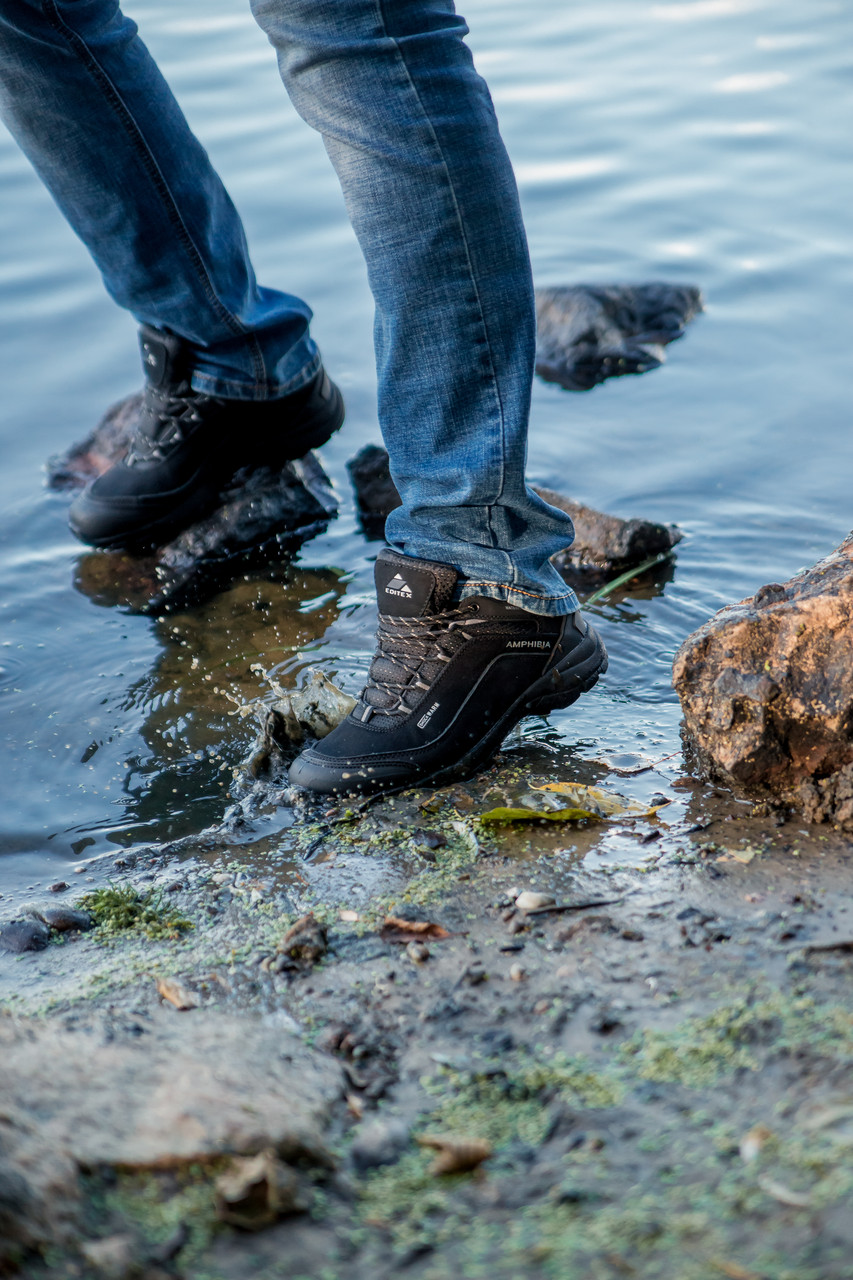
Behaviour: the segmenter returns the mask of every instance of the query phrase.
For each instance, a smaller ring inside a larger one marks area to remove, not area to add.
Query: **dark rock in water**
[[[48,944],[50,936],[50,931],[47,925],[38,920],[32,919],[10,921],[0,928],[0,948],[15,953],[43,950]]]
[[[551,490],[536,487],[536,492],[548,503],[566,512],[571,516],[575,529],[574,543],[557,558],[558,568],[577,571],[598,570],[615,571],[627,568],[651,557],[671,550],[684,536],[675,525],[666,525],[639,519],[626,520],[597,511]]]
[[[170,613],[211,596],[250,568],[261,567],[268,559],[279,566],[282,557],[325,528],[338,509],[331,483],[316,457],[312,453],[277,470],[267,468],[243,469],[223,493],[220,507],[150,555],[139,557],[117,552],[95,551],[80,558],[75,586],[99,604],[124,606],[136,613]],[[112,407],[88,438],[48,465],[49,482],[53,488],[81,488],[125,454],[142,398],[137,394]]]
[[[853,829],[853,541],[853,534],[821,562],[784,583],[762,587],[755,596],[724,608],[685,641],[674,660],[673,677],[685,717],[685,736],[698,769],[747,793],[795,805],[812,821],[831,821],[846,831]]]
[[[60,905],[44,907],[38,911],[39,918],[53,931],[62,932],[75,930],[80,931],[89,931],[93,926],[93,920],[89,913],[67,906]]]
[[[558,383],[567,390],[586,391],[610,377],[641,373],[660,366],[665,361],[664,346],[682,336],[686,326],[703,308],[699,288],[657,282],[643,285],[581,285],[536,289],[537,323],[536,371],[544,380]]]
[[[363,447],[346,465],[355,492],[359,515],[363,530],[369,537],[382,538],[386,516],[402,503],[399,494],[390,473],[388,454],[384,448],[370,444]]]
[[[642,520],[626,520],[599,512],[553,491],[534,486],[534,491],[546,501],[571,515],[575,528],[575,541],[558,559],[558,567],[565,572],[574,573],[622,571],[648,558],[672,549],[683,536],[676,526],[659,524]],[[386,516],[400,504],[400,497],[390,475],[386,450],[374,445],[366,445],[346,464],[353,483],[359,515],[365,532],[381,538]]]

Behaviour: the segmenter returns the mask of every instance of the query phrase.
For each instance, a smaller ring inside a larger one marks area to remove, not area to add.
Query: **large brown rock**
[[[343,1089],[338,1064],[305,1046],[297,1036],[270,1020],[197,1009],[182,1014],[163,1008],[124,1030],[95,1020],[76,1023],[0,1018],[0,1267],[13,1256],[15,1247],[32,1248],[69,1242],[76,1238],[81,1202],[80,1171],[107,1166],[133,1169],[178,1167],[228,1154],[252,1154],[272,1148],[282,1159],[329,1166],[323,1135],[332,1105]]]
[[[765,585],[752,597],[724,608],[685,641],[675,658],[672,676],[684,711],[686,736],[702,769],[748,793],[774,797],[795,804],[813,821],[829,820],[853,830],[853,534],[828,556],[786,583]]]

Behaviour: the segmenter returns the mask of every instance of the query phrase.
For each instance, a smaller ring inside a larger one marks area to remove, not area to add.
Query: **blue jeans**
[[[514,177],[498,129],[487,87],[475,70],[464,38],[468,29],[450,0],[253,0],[254,15],[276,50],[281,75],[296,110],[322,134],[367,264],[375,308],[380,424],[403,505],[388,518],[386,539],[402,553],[453,565],[464,578],[459,595],[489,595],[547,615],[571,612],[578,602],[548,560],[573,539],[571,520],[534,496],[523,480],[536,329],[532,284]],[[239,215],[132,23],[113,0],[2,0],[0,7],[0,104],[4,119],[98,265],[110,295],[139,321],[177,333],[195,348],[195,390],[248,401],[282,396],[306,384],[320,365],[309,331],[310,309],[298,297],[257,285]]]

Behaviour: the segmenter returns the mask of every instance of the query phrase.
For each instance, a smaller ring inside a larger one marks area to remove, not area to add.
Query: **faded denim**
[[[252,0],[253,13],[276,51],[282,80],[298,112],[323,136],[365,258],[374,299],[380,423],[403,504],[387,521],[386,537],[402,553],[454,565],[465,578],[460,595],[490,595],[541,613],[562,614],[579,607],[548,559],[572,540],[571,520],[533,495],[523,482],[535,341],[535,317],[529,261],[512,169],[499,135],[491,100],[463,39],[468,29],[450,0]],[[197,348],[196,390],[243,399],[267,399],[297,389],[313,376],[320,359],[309,333],[310,309],[300,298],[257,285],[239,215],[132,23],[113,0],[4,0],[0,12],[0,101],[3,117],[96,262],[112,297],[139,320],[180,334]]]

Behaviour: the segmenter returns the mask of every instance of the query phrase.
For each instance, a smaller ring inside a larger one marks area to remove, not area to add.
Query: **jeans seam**
[[[474,291],[481,329],[484,336],[489,362],[493,392],[497,403],[501,442],[498,492],[496,498],[501,496],[505,487],[506,429],[504,408],[498,383],[490,337],[470,253],[464,222],[447,161],[437,134],[407,65],[404,53],[397,39],[389,32],[385,17],[385,0],[376,0],[377,10],[385,36],[392,44],[430,133],[444,172],[463,246],[471,285]],[[492,504],[483,504],[488,514],[488,526],[494,550],[499,548],[491,516]]]
[[[189,232],[163,175],[130,111],[109,76],[100,64],[83,37],[64,20],[54,0],[45,0],[44,13],[48,22],[73,49],[116,111],[127,131],[131,142],[171,221],[213,308],[235,336],[247,339],[250,347],[257,388],[264,384],[266,373],[262,352],[256,339],[222,302],[214,289],[202,257]]]

